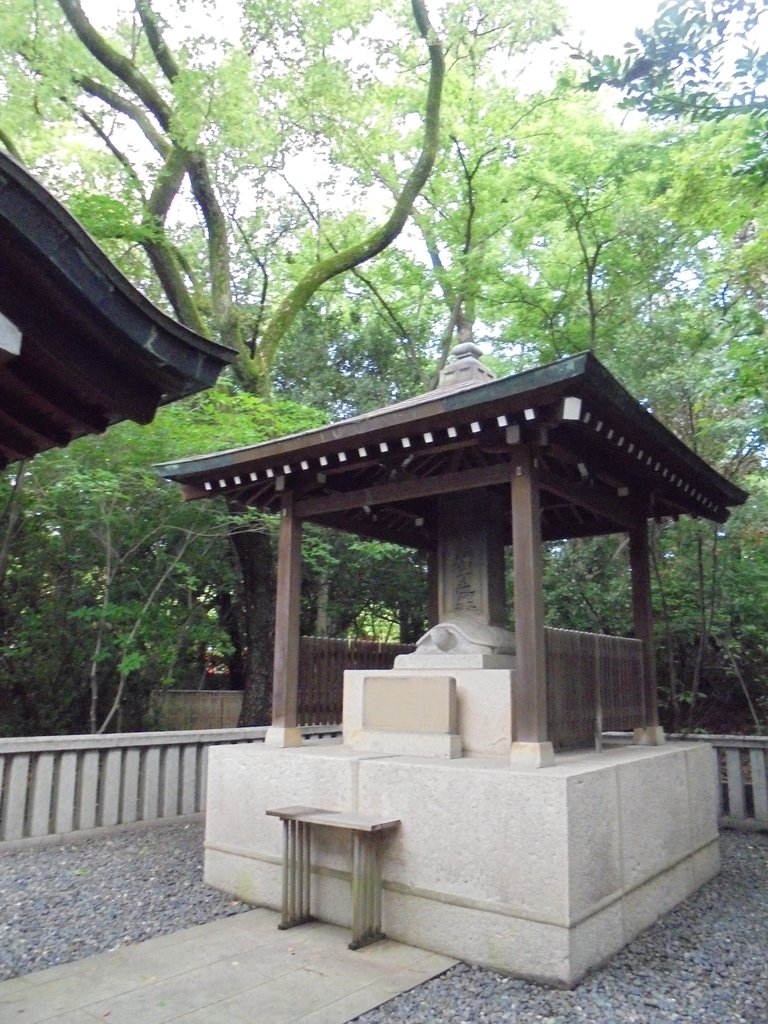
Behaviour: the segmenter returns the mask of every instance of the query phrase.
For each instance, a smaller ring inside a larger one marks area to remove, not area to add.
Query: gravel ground
[[[573,991],[564,992],[505,977],[488,970],[461,965],[357,1018],[357,1024],[574,1024],[768,1024],[768,835],[723,833],[723,871],[719,877],[659,922]],[[204,885],[202,877],[202,826],[185,824],[126,831],[76,844],[31,849],[0,855],[0,979],[5,979],[249,909]]]
[[[72,844],[23,849],[0,856],[0,980],[64,963],[250,909],[245,905],[211,888],[203,882],[203,826],[195,823],[116,831],[110,835]]]
[[[571,992],[560,991],[505,977],[494,972],[463,964],[355,1019],[357,1024],[482,1024],[661,1024],[768,1024],[768,835],[722,833],[722,874],[630,944],[604,967]]]

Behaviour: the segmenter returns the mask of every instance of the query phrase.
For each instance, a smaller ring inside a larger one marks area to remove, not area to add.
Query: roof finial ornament
[[[473,342],[462,342],[454,347],[451,353],[451,359],[440,373],[437,388],[440,389],[473,383],[484,383],[495,379],[495,374],[479,360],[483,353],[480,347]]]

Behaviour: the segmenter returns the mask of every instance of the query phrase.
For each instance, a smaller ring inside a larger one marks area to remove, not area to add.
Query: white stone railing
[[[22,738],[0,740],[0,844],[33,838],[74,833],[106,826],[171,818],[202,812],[205,805],[208,748],[214,744],[263,742],[266,727],[239,729]],[[309,727],[302,730],[307,736],[329,734],[329,728]]]
[[[266,726],[243,729],[26,738],[0,740],[0,846],[21,840],[76,833],[101,827],[145,821],[150,822],[203,812],[205,801],[208,747],[215,744],[260,742],[265,738]],[[718,753],[720,821],[723,826],[768,829],[768,737],[707,735],[675,735],[668,739],[711,744]],[[306,737],[337,735],[341,727],[303,727]],[[607,733],[605,738],[626,741],[628,734]]]
[[[717,754],[719,809],[720,826],[751,829],[768,830],[768,737],[728,735],[674,734],[667,737],[671,741],[703,742],[712,746]],[[608,733],[606,739],[628,739],[628,734]]]

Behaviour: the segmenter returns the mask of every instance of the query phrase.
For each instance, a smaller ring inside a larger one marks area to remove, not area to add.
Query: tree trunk
[[[330,582],[327,580],[322,580],[318,585],[316,598],[317,604],[316,611],[314,635],[318,637],[325,637],[329,636],[329,619],[328,614],[330,590]]]
[[[232,533],[231,540],[240,567],[243,592],[244,623],[243,674],[243,702],[238,727],[268,725],[271,720],[271,703],[276,579],[273,548],[269,534],[265,532],[245,531]]]
[[[221,627],[228,635],[232,644],[233,650],[228,659],[230,689],[244,689],[246,676],[245,667],[243,629],[244,623],[241,616],[238,612],[238,606],[229,592],[222,591],[216,594],[215,602],[219,623]]]

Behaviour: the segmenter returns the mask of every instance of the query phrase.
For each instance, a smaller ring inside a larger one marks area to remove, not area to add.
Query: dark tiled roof
[[[141,423],[151,420],[159,405],[211,386],[225,365],[235,359],[234,351],[186,329],[154,306],[119,272],[82,227],[19,163],[0,151],[0,421],[0,467],[88,433],[101,432],[112,423],[129,418]]]
[[[266,509],[277,509],[286,490],[294,491],[297,511],[310,520],[366,535],[428,547],[433,545],[436,495],[485,485],[501,491],[508,481],[514,444],[528,441],[536,446],[543,483],[542,526],[544,537],[555,538],[611,532],[635,516],[657,517],[687,513],[721,521],[728,517],[728,507],[742,503],[747,495],[698,457],[626,391],[593,355],[586,353],[493,381],[433,391],[344,421],[248,447],[181,460],[158,467],[163,475],[184,485],[187,497],[203,497],[223,493]]]

